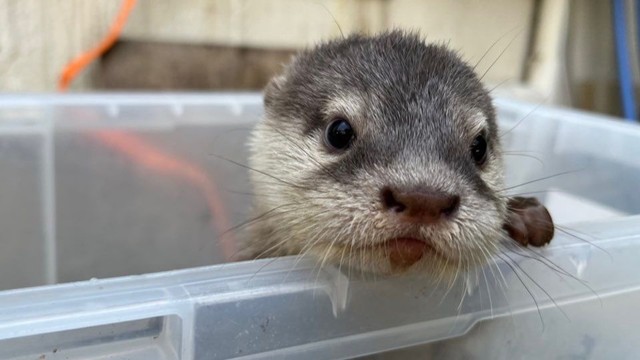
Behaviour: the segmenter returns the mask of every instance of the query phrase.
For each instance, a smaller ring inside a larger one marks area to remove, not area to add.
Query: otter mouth
[[[422,259],[427,254],[432,255],[441,256],[428,241],[410,237],[401,237],[388,240],[376,246],[380,250],[388,257],[391,267],[395,270],[402,270],[410,267]]]

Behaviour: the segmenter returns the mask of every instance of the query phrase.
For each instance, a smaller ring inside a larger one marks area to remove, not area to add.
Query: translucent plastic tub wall
[[[597,116],[543,107],[500,100],[497,105],[506,151],[509,192],[539,196],[562,226],[551,247],[537,252],[513,249],[498,256],[495,264],[473,272],[450,287],[412,278],[367,280],[351,279],[333,267],[318,269],[313,261],[289,259],[232,264],[110,280],[103,280],[0,293],[0,358],[15,359],[125,359],[211,359],[241,357],[341,358],[367,355],[402,358],[456,357],[471,358],[635,358],[634,340],[640,338],[640,319],[637,314],[640,262],[640,212],[640,129]],[[180,269],[221,262],[222,252],[216,237],[219,215],[208,201],[213,190],[224,204],[230,224],[245,220],[249,200],[246,170],[221,158],[245,163],[244,143],[249,129],[262,113],[259,96],[234,94],[217,96],[177,95],[22,97],[0,99],[0,217],[4,237],[0,247],[0,286],[7,288]]]
[[[217,239],[216,220],[207,201],[207,186],[213,186],[225,208],[231,225],[245,218],[250,196],[240,193],[248,190],[246,170],[218,158],[245,159],[244,139],[261,112],[260,98],[256,95],[200,96],[151,96],[128,96],[4,98],[0,100],[0,189],[0,221],[5,239],[0,245],[0,289],[145,273],[214,264],[223,261]],[[193,181],[197,175],[214,181],[208,183]],[[157,165],[143,157],[162,157]],[[132,155],[132,148],[144,156]]]

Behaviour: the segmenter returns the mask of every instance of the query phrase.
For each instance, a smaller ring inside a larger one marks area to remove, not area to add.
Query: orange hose
[[[214,221],[214,230],[217,230],[223,254],[226,260],[231,260],[235,253],[234,239],[225,231],[230,228],[230,223],[226,214],[224,206],[220,198],[215,182],[207,176],[206,172],[197,166],[189,163],[163,151],[146,142],[141,138],[133,134],[117,130],[96,131],[92,136],[106,146],[114,149],[129,157],[133,161],[149,169],[162,174],[179,176],[185,179],[200,190],[204,195]],[[131,12],[136,4],[136,0],[124,0],[120,10],[108,33],[98,46],[80,55],[70,62],[63,70],[59,79],[58,87],[59,91],[65,91],[80,72],[92,62],[101,56],[113,46],[119,37]]]
[[[119,37],[126,23],[128,18],[136,3],[136,0],[124,0],[121,8],[114,22],[111,26],[108,33],[98,46],[80,55],[66,65],[60,77],[58,85],[59,90],[63,91],[67,89],[75,77],[87,66],[96,59],[101,56],[113,46]]]

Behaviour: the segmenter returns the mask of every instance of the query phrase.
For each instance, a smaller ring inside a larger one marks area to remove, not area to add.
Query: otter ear
[[[287,78],[283,75],[277,75],[271,79],[267,85],[264,90],[264,101],[266,106],[269,106],[278,95],[279,95],[283,88]]]

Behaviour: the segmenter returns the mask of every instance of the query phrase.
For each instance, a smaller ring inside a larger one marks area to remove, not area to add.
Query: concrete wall
[[[486,77],[492,82],[517,81],[522,75],[525,51],[528,38],[533,0],[458,0],[454,1],[420,0],[184,0],[179,2],[166,0],[140,0],[131,17],[123,35],[123,39],[199,44],[238,45],[266,48],[293,49],[311,45],[317,41],[356,31],[375,32],[391,27],[420,29],[430,41],[447,41],[472,62],[478,61],[486,50],[497,40],[502,40],[485,59],[479,68],[485,69],[513,37],[517,37]],[[0,91],[51,91],[55,89],[58,76],[64,64],[80,52],[96,44],[106,31],[121,2],[105,0],[0,0]],[[73,86],[74,91],[91,89],[93,83],[92,72],[90,68]]]

